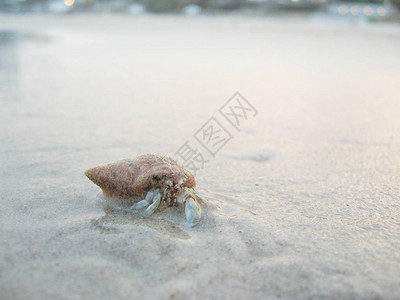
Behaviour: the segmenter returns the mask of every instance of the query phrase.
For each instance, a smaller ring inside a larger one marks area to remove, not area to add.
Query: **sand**
[[[0,45],[0,194],[0,299],[9,299],[396,299],[400,293],[400,207],[399,203],[400,143],[400,28],[396,25],[357,26],[350,24],[320,24],[297,19],[204,18],[103,16],[76,15],[64,16],[2,16],[0,20],[0,30],[9,32]],[[124,212],[98,195],[100,190],[83,175],[88,168],[147,153],[159,153],[172,156],[187,140],[210,160],[196,175],[199,190],[222,209],[205,208],[201,223],[192,228],[187,227],[183,210],[172,208],[147,218]],[[234,137],[212,158],[192,136],[214,115]],[[217,111],[237,90],[257,109],[258,114],[242,123],[239,133]]]

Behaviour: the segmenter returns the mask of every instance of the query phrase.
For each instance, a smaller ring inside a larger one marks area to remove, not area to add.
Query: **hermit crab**
[[[204,198],[200,197],[195,189],[195,178],[190,172],[178,164],[170,158],[159,155],[151,154],[146,154],[133,159],[126,159],[110,164],[89,169],[84,173],[88,178],[102,189],[105,196],[128,200],[133,200],[135,203],[127,210],[132,211],[140,211],[146,217],[151,215],[156,211],[168,207],[184,205],[186,218],[190,226],[192,226],[199,222],[201,215],[201,208],[200,203],[207,204],[208,202]]]

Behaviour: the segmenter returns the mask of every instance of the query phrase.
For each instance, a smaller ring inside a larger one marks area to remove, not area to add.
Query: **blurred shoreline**
[[[132,16],[124,14],[99,14],[84,12],[86,13],[78,13],[61,15],[47,14],[0,14],[0,31],[18,30],[28,32],[36,30],[50,31],[59,28],[77,28],[81,25],[92,27],[108,28],[111,26],[120,26],[132,24],[154,24],[163,24],[166,20],[170,24],[174,24],[178,23],[211,27],[216,26],[232,26],[240,28],[241,26],[254,27],[254,29],[278,25],[284,28],[299,30],[308,28],[312,28],[318,31],[323,31],[327,28],[334,28],[338,30],[342,29],[344,34],[349,28],[362,30],[367,29],[371,34],[375,31],[382,33],[391,33],[398,34],[400,31],[399,21],[389,21],[373,23],[369,23],[358,20],[328,20],[317,15],[310,15],[299,13],[288,14],[283,17],[279,16],[251,16],[244,14],[218,15],[206,15],[194,17],[189,17],[173,14],[163,14],[159,15],[149,14],[138,16]]]
[[[15,17],[24,16],[24,17],[53,15],[62,18],[69,16],[110,16],[132,18],[176,18],[180,17],[193,19],[202,18],[211,19],[215,18],[282,19],[296,19],[331,24],[338,24],[363,25],[389,23],[400,23],[399,0],[360,0],[356,1],[348,0],[333,1],[329,0],[285,0],[231,1],[227,0],[213,1],[154,1],[150,0],[130,2],[121,0],[117,1],[71,0],[37,0],[29,2],[29,0],[21,0],[16,2],[6,1],[0,4],[0,14],[3,18],[8,16]]]

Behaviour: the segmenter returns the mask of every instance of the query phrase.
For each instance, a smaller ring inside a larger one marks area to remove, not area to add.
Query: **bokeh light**
[[[345,5],[340,5],[338,8],[338,13],[341,15],[346,15],[348,12],[348,7]]]
[[[74,0],[64,0],[64,4],[68,6],[72,6],[74,4]]]
[[[385,16],[386,14],[386,9],[384,7],[380,6],[379,8],[378,6],[377,12],[379,16]]]
[[[371,16],[373,14],[373,10],[371,6],[365,6],[363,9],[363,13],[367,16]]]

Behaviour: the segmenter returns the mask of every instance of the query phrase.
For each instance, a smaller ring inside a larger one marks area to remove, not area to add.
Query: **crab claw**
[[[190,196],[186,198],[185,205],[185,211],[186,219],[188,220],[189,224],[191,227],[195,225],[199,222],[201,215],[201,207],[193,197]]]

